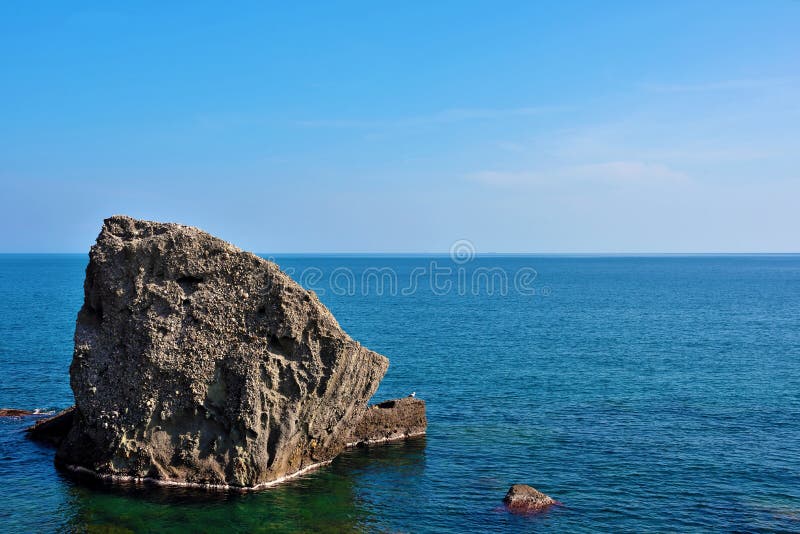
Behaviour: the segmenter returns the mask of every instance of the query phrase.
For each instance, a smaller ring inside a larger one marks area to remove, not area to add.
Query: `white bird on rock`
[[[416,392],[412,392],[412,393],[408,395],[408,397],[413,398],[416,396]]]

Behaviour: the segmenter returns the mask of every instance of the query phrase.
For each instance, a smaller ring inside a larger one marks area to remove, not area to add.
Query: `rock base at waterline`
[[[350,338],[315,294],[302,288],[272,262],[239,249],[194,227],[115,216],[107,219],[90,253],[84,286],[84,303],[78,315],[70,377],[76,404],[72,422],[56,453],[56,464],[69,469],[81,469],[111,480],[153,480],[161,483],[246,488],[264,487],[332,460],[340,452],[387,369],[389,361]]]

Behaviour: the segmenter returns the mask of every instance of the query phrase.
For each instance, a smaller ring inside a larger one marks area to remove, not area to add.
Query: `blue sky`
[[[800,252],[800,2],[773,0],[766,2],[319,2],[300,7],[281,3],[134,3],[0,2],[0,252],[82,252],[94,241],[103,218],[116,213],[197,225],[246,249],[262,252],[445,252],[456,239],[470,239],[481,252]]]

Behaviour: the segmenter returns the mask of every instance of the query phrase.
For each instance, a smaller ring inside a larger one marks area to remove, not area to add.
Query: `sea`
[[[53,449],[26,440],[23,430],[37,418],[0,418],[0,532],[800,532],[800,255],[656,255],[642,256],[476,255],[468,249],[438,256],[277,255],[273,258],[291,277],[318,294],[352,338],[390,358],[390,369],[373,400],[377,401],[414,394],[428,403],[428,436],[399,443],[347,451],[329,465],[276,488],[250,493],[193,490],[145,485],[119,486],[74,479],[53,467]],[[0,406],[54,411],[73,404],[68,372],[76,314],[82,303],[86,255],[1,255],[0,260]],[[509,514],[502,505],[503,494],[515,483],[530,484],[561,503],[542,513],[524,516]]]

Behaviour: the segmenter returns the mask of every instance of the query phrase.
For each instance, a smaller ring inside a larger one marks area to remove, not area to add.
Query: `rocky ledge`
[[[346,446],[350,448],[404,440],[425,435],[427,427],[425,404],[421,399],[402,398],[382,402],[367,409],[356,424],[348,439]],[[35,441],[58,446],[68,433],[72,425],[75,410],[74,406],[49,417],[38,420],[35,424],[26,429],[29,438]]]
[[[422,435],[426,433],[427,424],[425,404],[423,400],[415,398],[402,398],[386,401],[369,407],[355,426],[348,440],[348,446],[353,447],[406,439]]]
[[[388,366],[388,360],[351,339],[313,292],[305,291],[274,264],[192,227],[116,217],[107,219],[91,252],[84,286],[85,300],[78,315],[70,377],[76,403],[67,432],[56,454],[57,465],[117,480],[146,479],[167,483],[248,488],[265,487],[330,461],[348,444]],[[385,408],[372,408],[366,435],[370,439],[382,435],[376,427]],[[385,437],[419,428],[419,404],[414,404],[415,424],[393,428]],[[406,409],[401,401],[394,401],[397,410]]]

